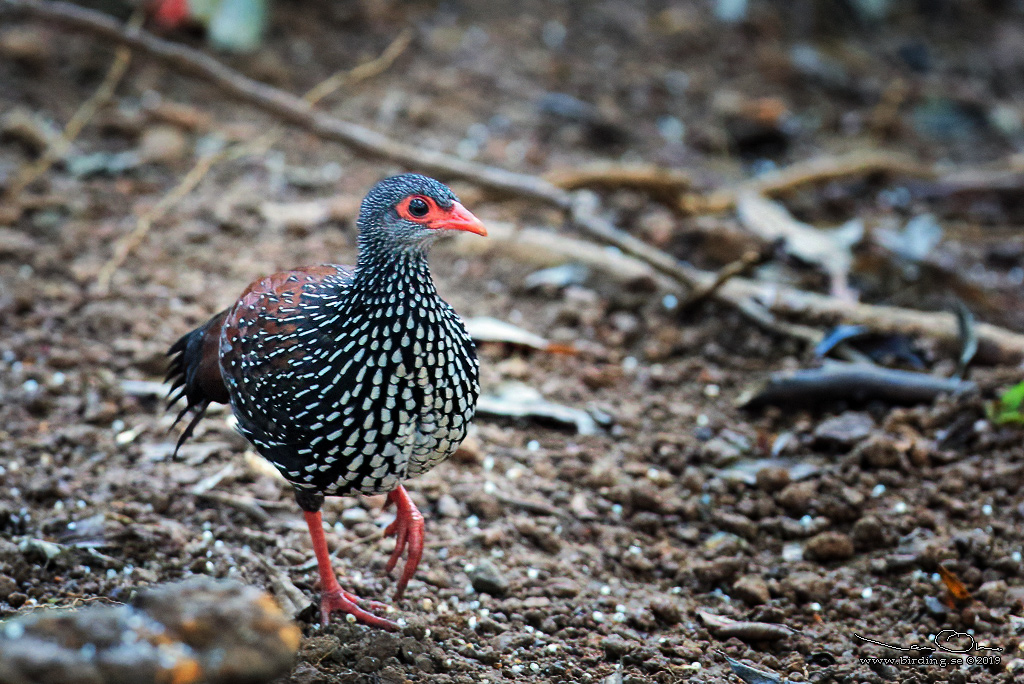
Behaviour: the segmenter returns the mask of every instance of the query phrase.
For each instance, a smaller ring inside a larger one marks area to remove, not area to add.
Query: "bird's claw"
[[[390,631],[397,631],[401,628],[397,623],[369,612],[360,606],[361,603],[371,610],[384,611],[388,609],[387,605],[377,601],[367,601],[345,590],[340,589],[336,591],[325,592],[321,593],[321,622],[326,627],[330,622],[330,615],[334,612],[339,612],[351,615],[359,622],[370,626],[384,629]]]
[[[403,553],[408,548],[407,558],[397,585],[395,599],[401,599],[408,583],[414,575],[422,556],[424,544],[424,519],[404,488],[400,486],[388,494],[385,507],[393,502],[396,506],[397,517],[385,530],[385,536],[396,535],[396,545],[386,565],[386,572],[391,572],[396,566]]]

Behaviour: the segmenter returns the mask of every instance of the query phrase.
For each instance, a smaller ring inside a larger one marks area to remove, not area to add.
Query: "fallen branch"
[[[765,261],[766,254],[753,250],[746,252],[738,259],[721,268],[715,275],[715,279],[707,288],[692,291],[690,295],[680,304],[680,308],[685,309],[693,306],[715,295],[729,280],[747,273],[755,266]]]
[[[886,151],[857,151],[845,155],[824,157],[799,162],[780,170],[764,174],[735,188],[722,189],[705,196],[695,195],[684,197],[680,208],[686,212],[699,214],[725,212],[734,208],[741,194],[751,192],[770,197],[780,197],[812,184],[821,184],[845,178],[881,174],[930,179],[936,175],[933,169],[898,154]]]
[[[578,191],[574,196],[571,213],[572,221],[578,228],[602,241],[617,247],[626,253],[639,259],[693,291],[712,291],[716,300],[723,301],[735,307],[754,323],[770,331],[797,338],[814,346],[823,338],[821,332],[813,328],[776,320],[774,316],[749,295],[734,296],[728,285],[740,280],[736,279],[715,287],[716,274],[698,269],[680,261],[663,251],[626,233],[598,214],[599,204],[597,196],[588,191]]]
[[[737,403],[743,408],[755,408],[767,405],[785,406],[804,405],[819,405],[831,401],[848,401],[860,403],[872,400],[879,400],[894,404],[916,404],[934,401],[941,394],[957,395],[972,391],[978,387],[972,382],[953,378],[938,377],[924,373],[892,369],[866,364],[835,362],[829,362],[820,367],[773,373],[763,387],[744,393]]]
[[[644,191],[660,199],[677,198],[681,192],[688,190],[692,184],[691,176],[682,171],[654,166],[620,166],[601,164],[578,169],[574,168],[557,170],[545,174],[544,179],[562,189],[571,190],[586,188],[618,189],[625,188]]]

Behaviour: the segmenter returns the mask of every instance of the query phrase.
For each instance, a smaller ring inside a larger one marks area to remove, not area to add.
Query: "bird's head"
[[[464,231],[484,236],[488,234],[481,221],[465,208],[447,186],[437,180],[417,174],[404,174],[383,179],[368,193],[362,203],[358,220],[361,242],[384,244],[399,249],[417,249],[425,247],[437,236],[448,231]]]

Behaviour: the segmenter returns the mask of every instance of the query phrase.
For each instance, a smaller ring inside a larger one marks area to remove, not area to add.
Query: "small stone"
[[[664,508],[664,498],[662,492],[654,485],[648,481],[634,483],[629,490],[629,502],[634,510],[658,513],[662,512]]]
[[[854,542],[845,534],[837,532],[824,532],[809,539],[804,546],[804,556],[809,559],[825,562],[848,559],[854,554]]]
[[[850,454],[860,457],[866,464],[875,468],[892,468],[898,465],[900,461],[900,453],[893,439],[887,435],[875,434],[859,443]]]
[[[719,510],[714,510],[712,517],[712,521],[719,527],[727,531],[735,534],[748,540],[753,540],[757,535],[757,524],[746,517],[737,513],[733,513]]]
[[[465,502],[471,512],[475,515],[484,520],[495,520],[501,517],[504,512],[504,507],[496,498],[493,494],[488,494],[480,490],[474,492],[466,498]]]
[[[185,156],[187,149],[187,140],[185,136],[178,128],[167,125],[158,125],[147,128],[143,134],[139,144],[139,157],[142,162],[151,163],[168,164],[180,161]]]
[[[366,651],[367,655],[383,661],[391,657],[395,657],[398,653],[400,645],[398,638],[390,634],[381,632],[375,634]]]
[[[605,653],[607,659],[611,661],[617,661],[634,649],[635,645],[618,635],[614,634],[604,638],[600,643]]]
[[[522,632],[514,632],[510,631],[499,635],[491,642],[494,649],[499,652],[507,652],[532,645],[535,639],[533,635]]]
[[[809,509],[816,493],[816,488],[813,482],[797,482],[789,485],[780,491],[776,498],[779,504],[790,512],[802,515],[808,512]]]
[[[418,656],[424,653],[424,645],[414,637],[410,636],[400,640],[399,656],[402,661],[408,664],[413,664]]]
[[[18,586],[16,581],[12,578],[6,575],[0,575],[0,601],[7,600],[11,594],[17,591]]]
[[[984,582],[975,593],[975,597],[990,607],[994,608],[1002,604],[1007,594],[1008,586],[1004,580],[992,580]]]
[[[765,580],[758,576],[752,575],[748,575],[738,579],[732,586],[732,596],[741,600],[749,606],[755,606],[764,604],[769,602],[771,598],[769,588]]]
[[[885,545],[886,541],[884,528],[882,524],[875,516],[867,515],[860,519],[854,524],[851,532],[854,544],[857,549],[868,550],[878,548]]]
[[[436,672],[436,669],[434,663],[428,655],[424,654],[416,656],[413,665],[421,671],[428,674],[432,674]]]
[[[775,492],[781,490],[791,483],[791,478],[789,470],[783,467],[775,466],[770,466],[760,469],[756,474],[756,484],[759,489],[769,492]]]
[[[8,595],[6,600],[11,607],[16,609],[24,605],[28,598],[26,594],[19,592],[13,592]]]
[[[549,582],[544,589],[546,595],[558,598],[572,598],[576,596],[580,593],[580,588],[578,584],[571,579],[563,578],[557,578]]]
[[[948,614],[948,608],[936,597],[932,595],[926,595],[924,598],[924,604],[928,613],[940,621],[940,622],[945,620]]]
[[[1014,586],[1008,588],[1004,596],[1005,605],[1014,610],[1024,608],[1024,586]]]
[[[473,587],[477,592],[489,594],[496,597],[502,597],[508,592],[509,586],[509,582],[490,561],[485,560],[474,567],[474,569],[468,573],[470,581]]]
[[[837,416],[824,421],[814,430],[814,436],[819,440],[838,447],[850,447],[868,437],[875,428],[874,422],[870,415],[863,412],[847,411]]]
[[[682,613],[677,603],[668,599],[660,598],[652,600],[649,607],[652,613],[657,620],[662,623],[669,626],[676,625],[682,621]]]
[[[437,509],[438,513],[441,517],[452,518],[459,518],[463,517],[463,511],[461,505],[451,495],[445,494],[437,500]]]
[[[680,572],[679,580],[685,581],[686,575],[691,574],[699,589],[707,590],[723,582],[727,582],[737,575],[744,567],[746,563],[744,559],[739,557],[726,557],[710,561],[697,561],[684,568]]]
[[[364,656],[358,660],[355,666],[356,671],[364,673],[372,673],[378,671],[382,665],[380,659],[370,656]]]
[[[828,599],[830,592],[830,584],[826,579],[814,572],[805,571],[792,573],[781,582],[781,588],[784,593],[791,596],[797,601],[802,603],[811,602],[823,602]]]
[[[715,437],[703,444],[702,451],[703,458],[709,461],[717,467],[725,467],[737,461],[742,455],[742,450],[722,437]]]

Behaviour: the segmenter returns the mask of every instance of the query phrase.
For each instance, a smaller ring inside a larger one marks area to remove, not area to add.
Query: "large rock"
[[[290,671],[302,635],[299,627],[286,617],[268,594],[235,581],[198,577],[141,591],[134,606],[92,606],[80,609],[45,610],[6,622],[0,633],[0,684],[65,684],[85,682],[92,684],[161,684],[169,681],[199,684],[271,682]]]

